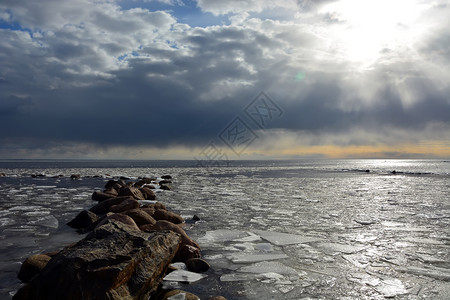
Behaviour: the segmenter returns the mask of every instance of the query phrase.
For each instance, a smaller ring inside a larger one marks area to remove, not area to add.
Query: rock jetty
[[[201,258],[201,251],[198,243],[191,239],[183,229],[184,219],[178,214],[167,209],[164,204],[156,201],[155,186],[163,190],[171,189],[172,179],[171,175],[164,175],[159,182],[154,178],[143,178],[136,182],[128,181],[124,178],[117,180],[109,180],[102,191],[93,191],[92,200],[98,202],[88,210],[83,210],[67,224],[81,233],[88,233],[85,238],[56,252],[31,255],[23,263],[17,276],[24,284],[14,296],[14,300],[31,299],[147,299],[171,299],[180,293],[187,299],[199,299],[196,295],[179,290],[164,290],[161,285],[164,278],[177,278],[176,272],[194,273],[196,280],[206,277],[203,273],[208,271],[210,265]],[[211,299],[226,299],[217,295],[211,295]],[[175,266],[181,264],[185,267],[180,270]]]

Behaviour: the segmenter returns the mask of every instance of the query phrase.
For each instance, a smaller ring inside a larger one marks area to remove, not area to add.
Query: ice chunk
[[[11,211],[32,211],[39,210],[43,208],[42,206],[31,205],[29,206],[16,206],[9,209]]]
[[[348,278],[347,279],[352,282],[354,282],[360,284],[364,284],[374,287],[380,284],[381,280],[378,278],[370,275],[366,273],[350,273]]]
[[[220,230],[207,231],[204,236],[199,238],[198,241],[201,244],[205,244],[207,245],[211,243],[221,243],[223,242],[235,240],[243,237],[248,236],[248,234],[244,232],[236,230],[228,230],[218,229]]]
[[[176,262],[169,265],[175,269],[180,270],[187,270],[187,267],[185,263],[181,262]]]
[[[256,275],[255,274],[239,273],[232,273],[230,274],[225,274],[220,277],[220,281],[225,282],[246,281],[250,281],[256,279]]]
[[[13,225],[17,222],[14,219],[10,218],[0,218],[0,225],[1,227],[11,225]]]
[[[39,225],[44,227],[53,228],[58,228],[59,224],[58,220],[52,215],[51,215],[41,218],[40,218],[34,221],[30,221],[29,224],[34,225]]]
[[[256,253],[252,254],[238,254],[232,255],[228,258],[234,263],[250,263],[264,261],[276,260],[285,258],[289,258],[286,254],[282,253],[276,254],[263,254]]]
[[[139,200],[138,202],[142,205],[149,204],[154,204],[158,202],[155,200]]]
[[[379,285],[375,287],[375,291],[376,290],[386,298],[392,298],[401,295],[408,294],[408,293],[406,289],[401,280],[397,279],[384,279]]]
[[[438,268],[428,269],[416,267],[408,267],[404,268],[398,268],[397,271],[421,276],[425,276],[436,279],[444,281],[450,281],[450,270]]]
[[[273,247],[272,244],[268,243],[259,243],[255,245],[254,244],[254,249],[257,250],[265,252],[271,252],[273,251]]]
[[[261,240],[260,236],[255,234],[251,232],[247,232],[248,236],[242,238],[236,239],[233,241],[240,242],[252,242]]]
[[[184,270],[175,270],[163,278],[163,280],[170,281],[183,282],[187,282],[189,283],[197,281],[206,277],[208,275],[200,274]]]
[[[346,254],[351,254],[359,252],[366,248],[366,247],[359,245],[344,244],[334,243],[322,243],[317,246],[326,250],[334,252],[338,252]]]
[[[39,186],[35,186],[36,189],[50,189],[55,188],[58,186],[50,185],[52,186],[48,185],[49,186],[45,185],[41,185]]]
[[[407,238],[406,240],[409,242],[416,244],[424,244],[437,245],[444,244],[444,242],[433,239],[427,238]]]
[[[262,238],[266,240],[275,245],[280,246],[296,244],[307,243],[313,242],[322,240],[319,238],[311,237],[292,234],[269,231],[267,231],[258,230],[254,232],[259,235]]]
[[[276,273],[284,275],[306,275],[306,273],[302,271],[294,270],[296,269],[286,266],[280,262],[266,261],[262,261],[264,262],[260,262],[247,266],[241,267],[238,271],[246,273],[253,273],[257,274],[268,273]]]
[[[234,244],[234,248],[244,251],[248,252],[253,251],[254,251],[254,244],[252,243],[243,243],[241,244]]]
[[[418,254],[416,255],[419,260],[425,263],[434,264],[444,264],[449,262],[446,259],[439,257],[423,254]]]

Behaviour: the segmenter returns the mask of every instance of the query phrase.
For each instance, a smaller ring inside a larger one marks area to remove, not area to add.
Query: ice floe
[[[253,253],[251,254],[236,254],[229,256],[229,259],[234,263],[250,263],[264,261],[268,261],[281,259],[289,257],[285,254],[283,253],[275,254],[273,253],[269,254],[265,254]]]
[[[276,273],[284,275],[298,275],[296,276],[307,274],[302,271],[297,270],[291,267],[289,267],[279,262],[269,261],[262,261],[264,262],[259,262],[251,265],[245,266],[242,267],[238,269],[239,272],[250,273],[260,274],[265,273]]]
[[[375,290],[379,292],[381,294],[386,298],[391,298],[402,295],[407,294],[408,292],[405,287],[402,281],[398,279],[393,278],[391,279],[386,279],[382,280],[380,284],[375,287]]]
[[[59,224],[59,222],[56,218],[55,216],[51,215],[49,216],[43,217],[33,221],[31,221],[27,224],[33,225],[37,225],[50,228],[58,228]]]
[[[410,274],[429,277],[432,278],[444,281],[450,281],[450,271],[449,269],[437,268],[431,268],[409,267],[398,267],[397,271]]]
[[[278,246],[282,246],[296,244],[309,243],[319,241],[322,239],[314,237],[293,234],[270,231],[256,230],[255,233],[265,240],[266,240],[273,244]]]
[[[163,280],[168,281],[183,282],[192,283],[207,277],[207,275],[203,274],[196,273],[184,270],[175,270],[164,277]]]
[[[365,249],[366,248],[365,246],[348,244],[332,243],[321,243],[317,246],[320,248],[331,254],[339,253],[348,254],[353,254],[361,251]]]
[[[218,229],[220,230],[207,231],[204,236],[198,239],[198,243],[200,243],[200,245],[204,244],[210,246],[211,246],[211,243],[222,243],[227,241],[231,241],[237,239],[248,236],[249,235],[245,232],[236,230],[226,230]]]

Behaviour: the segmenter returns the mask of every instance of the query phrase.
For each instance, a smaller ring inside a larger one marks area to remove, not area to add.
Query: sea
[[[65,224],[81,211],[94,205],[91,196],[94,191],[101,190],[108,179],[136,180],[140,177],[173,176],[171,190],[157,190],[157,199],[170,209],[182,215],[186,219],[185,231],[200,244],[203,258],[212,266],[201,278],[195,277],[163,281],[163,287],[169,289],[179,289],[196,294],[202,299],[220,295],[229,299],[450,299],[450,161],[440,160],[355,159],[351,160],[305,160],[255,161],[229,161],[226,166],[201,166],[195,161],[43,160],[0,160],[0,193],[0,299],[10,299],[21,286],[17,274],[23,261],[30,255],[57,250],[84,237]],[[81,179],[71,179],[72,174],[79,174]],[[200,221],[193,221],[193,215],[199,217]]]

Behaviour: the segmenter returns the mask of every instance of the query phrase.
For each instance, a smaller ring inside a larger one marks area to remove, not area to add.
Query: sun
[[[396,50],[400,47],[407,47],[417,39],[425,30],[421,24],[420,19],[427,7],[424,1],[410,0],[341,0],[322,7],[321,13],[327,16],[332,25],[327,38],[333,42],[342,58],[368,66],[378,59],[386,51]]]

